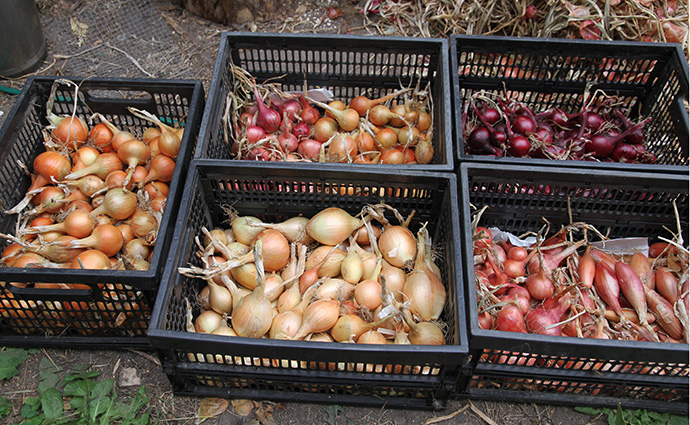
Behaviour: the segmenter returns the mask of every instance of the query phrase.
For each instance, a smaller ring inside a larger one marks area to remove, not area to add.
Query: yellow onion
[[[309,270],[317,266],[321,266],[318,269],[318,277],[325,277],[323,276],[333,277],[340,276],[341,264],[345,257],[346,253],[334,246],[322,245],[312,251],[306,262],[306,269]]]
[[[339,317],[334,326],[331,328],[330,333],[334,340],[338,342],[348,342],[351,338],[356,340],[363,333],[370,329],[370,326],[362,318],[355,314],[346,314]]]
[[[341,274],[344,280],[351,284],[355,284],[359,282],[363,275],[363,266],[361,257],[357,253],[355,249],[351,246],[348,250],[348,252],[341,264]]]
[[[241,299],[233,311],[231,320],[232,326],[239,336],[255,338],[261,337],[269,331],[273,318],[272,306],[269,300],[265,297],[263,285],[259,285],[248,295]]]
[[[408,335],[408,339],[412,345],[445,345],[445,336],[439,326],[433,322],[425,322],[415,323],[407,314],[403,314],[403,316],[410,328]]]
[[[378,241],[378,246],[385,260],[394,266],[402,268],[411,266],[416,256],[417,249],[414,236],[410,230],[403,226],[388,226],[382,233]]]
[[[361,334],[357,339],[357,344],[386,344],[386,340],[384,336],[380,333],[375,330],[369,330]]]
[[[233,306],[233,301],[231,293],[226,287],[215,284],[211,279],[207,283],[210,292],[209,297],[209,304],[211,309],[220,314],[230,314]]]
[[[223,319],[221,315],[216,312],[212,310],[205,310],[197,317],[194,323],[194,327],[196,332],[203,333],[210,333],[218,327]]]
[[[273,319],[269,333],[270,338],[275,339],[293,339],[297,333],[302,323],[302,316],[293,311],[289,310],[278,314]]]
[[[258,239],[255,243],[253,251],[257,270],[257,285],[251,293],[243,298],[234,308],[231,320],[233,328],[239,336],[257,338],[261,337],[269,331],[273,318],[273,308],[271,303],[265,295],[265,290],[263,262],[261,254],[263,251],[262,239]]]
[[[276,305],[278,312],[282,313],[282,312],[286,311],[291,310],[297,306],[300,302],[302,298],[301,292],[298,284],[293,284],[291,287],[284,291],[279,297]]]
[[[227,324],[226,320],[223,318],[220,323],[218,327],[211,332],[211,334],[216,335],[234,336],[238,336],[236,332],[230,327]]]
[[[280,275],[273,273],[266,277],[265,284],[265,295],[271,302],[276,301],[283,292],[284,288],[283,284],[283,280]]]
[[[227,246],[230,242],[227,237],[227,235],[224,230],[219,228],[216,228],[209,231],[209,235],[205,236],[203,242],[204,247],[208,247],[212,242],[212,238],[218,241]]]
[[[314,242],[313,238],[307,234],[306,227],[309,219],[301,216],[297,216],[276,224],[268,223],[264,223],[254,224],[257,226],[276,230],[285,236],[288,241],[292,243],[300,243],[308,245]]]
[[[288,241],[283,234],[276,230],[272,229],[265,229],[257,236],[254,242],[259,239],[262,239],[263,249],[262,256],[263,254],[264,266],[266,271],[279,271],[287,265],[290,254],[290,249]]]
[[[446,292],[445,287],[439,277],[429,270],[426,264],[425,245],[423,238],[419,236],[418,241],[418,253],[413,271],[407,275],[403,288],[403,292],[410,301],[410,311],[425,321],[437,320],[440,316],[445,305],[446,297]]]
[[[348,238],[352,232],[362,225],[361,220],[351,216],[348,212],[340,208],[335,207],[331,207],[323,210],[312,217],[308,222],[306,226],[306,230],[308,235],[321,244],[333,246],[340,244]]]
[[[339,316],[340,301],[329,299],[331,300],[317,300],[310,304],[305,310],[303,317],[302,323],[294,339],[302,339],[309,334],[314,333],[324,332],[330,329],[336,322]]]
[[[335,299],[341,302],[350,297],[355,289],[355,286],[342,279],[334,278],[328,278],[320,285],[316,291],[316,298],[321,299]]]
[[[393,266],[383,259],[380,276],[386,279],[385,280],[387,288],[394,296],[397,301],[402,301],[404,297],[402,293],[406,279],[406,272],[400,268]]]
[[[312,334],[312,335],[305,339],[305,340],[313,342],[333,342],[333,340],[329,334],[325,332],[321,332],[321,333]]]
[[[367,279],[357,284],[354,290],[354,297],[358,305],[365,307],[371,311],[373,311],[380,306],[382,301],[381,294],[382,289],[381,284],[375,280]]]
[[[248,263],[234,268],[230,271],[234,280],[239,284],[248,289],[252,290],[257,286],[256,278],[257,274],[256,269],[254,263]]]
[[[253,226],[253,224],[259,224],[263,222],[259,219],[251,216],[242,216],[234,219],[231,225],[234,234],[237,241],[245,245],[251,245],[256,236],[264,230],[263,228]]]

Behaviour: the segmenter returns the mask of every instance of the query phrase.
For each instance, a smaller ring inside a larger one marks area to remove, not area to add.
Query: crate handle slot
[[[82,91],[86,102],[92,110],[103,110],[106,106],[111,107],[114,105],[134,106],[144,109],[155,106],[155,100],[153,95],[149,92],[141,90],[115,90],[93,89],[82,88]]]
[[[11,293],[21,298],[37,300],[80,300],[89,301],[93,300],[93,288],[85,289],[31,288],[22,288],[13,286],[9,286],[8,289]]]

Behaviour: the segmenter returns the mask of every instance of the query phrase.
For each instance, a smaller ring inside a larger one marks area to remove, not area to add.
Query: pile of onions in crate
[[[476,288],[480,327],[486,329],[571,337],[663,342],[688,342],[688,312],[690,308],[688,281],[689,250],[683,244],[679,228],[673,239],[662,238],[648,247],[648,255],[638,251],[624,255],[618,254],[592,240],[592,235],[607,240],[594,227],[584,223],[571,223],[547,238],[548,226],[536,233],[536,242],[523,243],[516,237],[512,238],[478,225],[483,210],[479,210],[473,218],[473,241]],[[501,235],[500,241],[493,234]]]
[[[584,106],[577,113],[567,113],[556,107],[543,111],[535,111],[523,103],[507,95],[501,96],[481,91],[471,96],[463,114],[463,130],[467,154],[553,159],[654,164],[657,158],[644,147],[644,126],[649,122],[650,118],[634,123],[628,117],[630,112],[613,96],[609,96],[598,89],[591,97],[586,90],[583,101]]]
[[[99,113],[95,113],[88,121],[101,121],[89,126],[86,121],[75,115],[56,116],[49,102],[47,119],[51,123],[43,130],[45,151],[33,160],[32,183],[22,201],[6,213],[19,215],[15,235],[0,235],[12,242],[2,252],[2,263],[9,267],[36,267],[113,270],[147,270],[155,242],[175,166],[175,161],[184,129],[170,127],[148,112],[129,107],[131,113],[155,125],[136,135],[115,126]],[[11,283],[24,286],[68,288],[87,288],[86,285],[62,283]]]
[[[318,100],[306,89],[301,93],[285,93],[272,84],[257,85],[252,77],[240,67],[233,66],[231,70],[235,78],[235,91],[228,94],[232,110],[223,118],[235,140],[231,150],[237,159],[283,161],[326,162],[374,164],[429,164],[432,160],[434,152],[432,141],[432,104],[428,88],[404,88],[377,99],[370,99],[362,95],[355,97],[347,104],[337,98],[326,103]],[[399,103],[391,103],[393,99],[402,96],[404,100]]]
[[[231,228],[202,229],[204,234],[195,237],[202,266],[191,266],[177,269],[184,275],[203,279],[208,283],[193,301],[201,312],[195,317],[188,299],[187,331],[232,336],[368,344],[445,345],[444,324],[439,319],[446,303],[446,290],[437,267],[432,260],[433,246],[425,224],[414,234],[408,227],[412,215],[406,219],[387,204],[366,205],[356,217],[337,207],[326,208],[311,217],[292,217],[280,223],[265,223],[255,217],[241,216],[229,209]],[[392,210],[399,224],[390,223],[383,214]]]

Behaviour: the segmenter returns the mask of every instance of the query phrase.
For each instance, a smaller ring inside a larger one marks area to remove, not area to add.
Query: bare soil
[[[401,425],[431,423],[478,424],[605,424],[605,418],[583,415],[568,407],[545,405],[477,401],[451,400],[444,411],[424,411],[344,406],[336,408],[324,405],[295,403],[275,403],[270,400],[259,401],[249,416],[240,416],[231,406],[220,416],[206,420],[205,424],[385,424]],[[364,23],[359,10],[362,5],[348,0],[332,4],[339,6],[343,12],[337,20],[330,20],[324,15],[330,3],[313,0],[298,0],[296,7],[288,10],[278,10],[274,16],[256,16],[242,24],[221,25],[196,16],[164,0],[152,0],[152,5],[170,26],[171,36],[181,52],[179,67],[167,65],[156,68],[155,62],[146,62],[144,57],[137,58],[145,71],[163,77],[200,79],[208,93],[216,53],[222,31],[238,31],[338,33],[374,33]],[[76,364],[87,364],[100,371],[103,378],[112,378],[121,383],[123,370],[133,367],[150,400],[148,408],[153,423],[172,424],[192,424],[197,422],[197,414],[201,399],[175,396],[167,379],[153,353],[123,350],[110,351],[67,349],[39,349],[20,368],[20,374],[0,385],[0,393],[13,401],[13,415],[6,423],[13,423],[20,420],[19,414],[25,398],[36,395],[38,367],[41,358],[46,357],[67,371]],[[89,7],[96,11],[106,11],[123,0],[39,0],[42,26],[48,45],[48,56],[37,73],[44,75],[66,75],[70,70],[69,54],[62,50],[65,41],[58,28],[64,18]],[[0,125],[2,125],[17,97],[0,91]],[[21,89],[26,78],[1,81],[4,86]],[[136,66],[130,66],[128,71],[119,77],[145,77]],[[125,387],[119,385],[116,391],[123,396],[134,393],[139,386]],[[152,53],[157,53],[160,47],[151,42],[150,47]],[[127,45],[118,44],[120,49],[127,51]],[[456,413],[454,417],[441,418]]]

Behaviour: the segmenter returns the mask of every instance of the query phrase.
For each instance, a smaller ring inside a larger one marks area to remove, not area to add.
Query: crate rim
[[[688,343],[660,343],[644,341],[606,340],[533,334],[517,334],[513,332],[481,329],[475,318],[478,312],[476,302],[469,301],[477,294],[473,286],[468,285],[467,304],[467,318],[471,352],[475,353],[485,350],[524,352],[532,352],[536,346],[542,347],[547,346],[551,347],[550,352],[557,351],[552,347],[557,347],[559,351],[557,355],[568,356],[567,349],[572,347],[607,348],[608,360],[619,354],[624,353],[629,357],[621,360],[639,359],[645,362],[643,356],[653,352],[661,359],[664,355],[673,357],[669,361],[690,364],[687,358],[690,347]],[[548,169],[544,171],[568,175],[582,175],[586,173],[593,178],[628,177],[636,177],[632,173],[625,171],[614,171],[597,169],[591,170],[564,168],[557,170]],[[469,169],[484,169],[481,163],[461,163],[459,169],[460,202],[464,205],[469,202],[469,194],[465,189],[469,181]],[[469,229],[463,229],[463,266],[462,271],[465,282],[474,282],[472,258],[465,254],[466,248],[472,245]],[[649,173],[642,176],[644,178],[683,182],[688,182],[690,177],[664,173]],[[498,349],[484,347],[485,342],[493,342],[498,340],[515,342],[515,346]],[[535,172],[534,168],[510,164],[501,164],[500,168],[508,172],[513,171]],[[463,227],[469,223],[470,214],[467,209],[461,209]],[[538,176],[539,170],[534,175]],[[663,360],[653,360],[658,362]]]
[[[442,90],[442,95],[448,104],[444,111],[442,120],[446,123],[443,134],[438,134],[439,139],[443,139],[446,159],[446,164],[423,164],[405,165],[377,164],[367,165],[359,164],[363,168],[372,167],[387,171],[399,168],[412,171],[417,169],[452,172],[455,166],[455,145],[453,137],[454,116],[453,109],[453,93],[451,81],[448,77],[450,72],[449,49],[449,41],[445,38],[426,38],[377,36],[325,34],[299,34],[239,32],[224,31],[221,35],[220,45],[217,52],[209,89],[209,93],[199,131],[199,140],[198,145],[201,149],[210,141],[206,140],[210,129],[217,118],[216,113],[221,97],[222,80],[221,76],[224,70],[221,59],[226,55],[226,49],[230,49],[229,44],[232,39],[252,41],[262,40],[273,41],[281,39],[304,40],[325,39],[335,41],[345,40],[351,42],[360,42],[367,44],[375,43],[384,45],[393,42],[404,43],[417,46],[432,46],[440,43],[439,54],[439,72],[447,77],[441,80]],[[199,148],[194,155],[194,159],[206,159]],[[301,165],[307,167],[317,166],[322,163],[302,163]],[[342,168],[351,167],[358,164],[340,164]],[[331,51],[338,50],[334,47],[330,47]],[[329,46],[323,45],[324,50]],[[255,163],[260,161],[250,161]]]
[[[174,348],[175,340],[189,342],[190,346],[199,339],[198,334],[162,329],[162,324],[170,299],[168,292],[174,290],[171,286],[177,267],[176,259],[183,237],[180,232],[175,232],[166,261],[170,265],[164,268],[160,285],[149,323],[147,334],[152,346],[157,349],[163,347]],[[469,342],[467,333],[466,316],[464,311],[466,292],[458,283],[461,276],[461,248],[456,246],[454,258],[447,260],[454,262],[455,277],[449,275],[447,285],[455,285],[455,296],[456,312],[453,318],[457,323],[458,345],[431,346],[427,345],[396,347],[396,352],[407,353],[432,353],[450,358],[462,355],[465,359],[455,362],[460,366],[469,354]],[[325,351],[342,350],[344,345],[346,351],[361,352],[380,352],[383,345],[374,345],[364,348],[359,344],[345,344],[338,343],[318,345],[318,342],[273,340],[264,338],[254,338],[234,337],[230,342],[225,338],[213,335],[203,335],[204,342],[208,342],[214,348],[223,346],[228,347],[235,345],[246,347],[267,345],[287,348],[291,350],[300,350],[329,347]],[[234,168],[261,170],[267,177],[274,170],[290,170],[305,171],[317,173],[322,170],[333,173],[341,173],[343,168],[332,165],[323,165],[321,169],[305,170],[288,163],[230,161],[219,159],[193,159],[190,164],[184,188],[191,187],[198,175],[198,168],[226,169],[230,174]],[[451,188],[457,189],[456,175],[452,173],[415,170],[411,172],[400,172],[398,176],[419,176],[448,180],[450,194],[450,204],[457,205],[457,191]],[[183,203],[180,207],[175,225],[175,229],[184,228],[191,207],[190,203]],[[374,174],[390,176],[390,173],[382,173],[370,168],[357,173],[359,175]],[[457,234],[461,234],[460,223],[455,219],[451,224]]]

